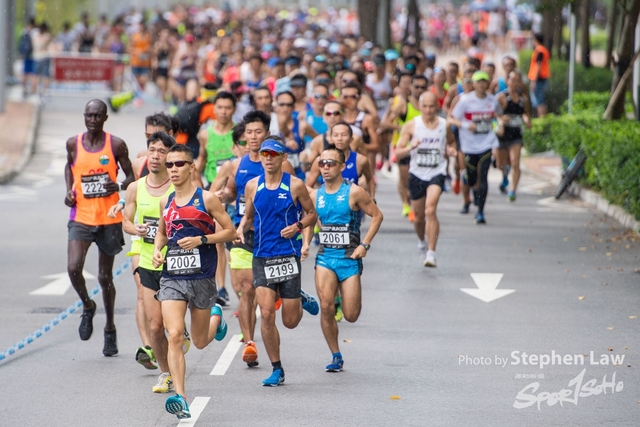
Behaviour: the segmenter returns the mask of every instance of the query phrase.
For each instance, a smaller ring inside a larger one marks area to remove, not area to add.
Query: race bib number
[[[144,216],[143,219],[143,223],[147,225],[147,230],[146,235],[142,238],[145,243],[153,244],[158,230],[158,226],[159,218]]]
[[[518,115],[509,115],[510,120],[504,124],[506,125],[504,126],[515,128],[522,128],[523,122],[522,116]]]
[[[320,244],[325,248],[342,249],[349,247],[350,241],[350,237],[348,229],[348,225],[323,224],[319,233]]]
[[[486,134],[490,132],[493,128],[493,122],[490,120],[481,120],[477,122],[476,123],[476,133],[479,134]]]
[[[267,284],[280,283],[294,278],[299,275],[299,271],[296,257],[292,256],[288,256],[286,257],[281,257],[267,258],[265,262],[264,270],[267,281]]]
[[[288,159],[293,168],[296,169],[300,167],[299,153],[289,153],[288,155]]]
[[[186,275],[201,273],[201,261],[198,247],[190,250],[185,250],[179,247],[175,247],[167,251],[166,257],[167,269],[167,273],[174,275]]]
[[[84,197],[88,199],[93,198],[105,197],[108,195],[103,185],[109,178],[109,173],[101,173],[103,174],[87,175],[83,175],[81,178],[81,186]]]
[[[417,156],[417,163],[418,167],[433,168],[438,166],[440,161],[440,149],[418,149]]]
[[[246,199],[244,195],[243,195],[239,197],[237,209],[238,209],[238,213],[240,216],[244,216],[246,211]]]

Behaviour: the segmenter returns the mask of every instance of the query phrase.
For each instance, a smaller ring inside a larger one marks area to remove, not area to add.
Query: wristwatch
[[[296,224],[297,228],[300,230],[301,230],[305,227],[304,226],[299,220]]]
[[[122,182],[117,182],[118,188],[119,190],[117,191],[122,191],[124,189],[123,184]]]
[[[201,244],[208,244],[208,239],[206,235],[205,236],[201,236]]]
[[[367,252],[370,248],[371,247],[370,244],[361,243],[359,244],[365,248],[366,251],[367,249]]]

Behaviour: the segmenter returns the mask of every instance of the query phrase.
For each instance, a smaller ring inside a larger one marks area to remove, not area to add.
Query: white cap
[[[327,48],[330,46],[330,42],[329,41],[325,39],[322,39],[318,41],[317,46],[323,48]]]

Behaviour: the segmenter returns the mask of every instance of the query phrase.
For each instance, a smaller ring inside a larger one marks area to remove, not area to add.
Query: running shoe
[[[114,356],[118,354],[117,341],[117,335],[115,329],[111,331],[104,331],[104,340],[103,355],[109,357]]]
[[[402,215],[402,216],[406,216],[405,217],[409,215],[411,211],[411,208],[409,204],[403,204]]]
[[[258,353],[254,341],[250,341],[245,344],[245,347],[242,353],[242,359],[249,367],[253,367],[258,366]]]
[[[426,257],[424,261],[424,266],[427,267],[437,267],[436,262],[435,255],[435,251],[428,250],[426,254]]]
[[[222,306],[226,306],[226,302],[227,303],[219,294],[216,297],[216,304],[218,304]]]
[[[333,356],[332,362],[328,365],[325,368],[325,372],[339,372],[343,370],[344,361],[343,360],[341,356]]]
[[[215,340],[221,341],[225,338],[228,329],[227,324],[223,316],[222,309],[220,305],[217,304],[212,307],[210,312],[211,316],[219,316],[220,320],[216,331]]]
[[[510,191],[508,194],[508,199],[510,202],[514,202],[516,200],[516,196],[515,191]]]
[[[149,370],[153,370],[159,368],[154,362],[154,356],[152,348],[149,346],[145,346],[143,347],[139,347],[136,352],[135,357],[136,362],[140,364],[144,367]]]
[[[218,296],[224,300],[225,302],[229,302],[229,296],[227,291],[225,287],[223,287],[218,290]]]
[[[475,217],[475,223],[478,224],[486,224],[486,221],[483,214],[479,213],[477,213]]]
[[[463,207],[460,211],[459,213],[462,214],[467,214],[469,213],[469,209],[470,203],[464,203]]]
[[[454,194],[458,195],[460,192],[461,184],[460,179],[456,179],[452,184],[452,189],[454,193]]]
[[[424,242],[419,242],[418,245],[419,257],[421,261],[424,261],[427,255],[428,250]]]
[[[285,378],[283,369],[274,369],[271,375],[266,379],[262,381],[263,386],[270,386],[275,387],[280,385],[284,383]]]
[[[412,210],[411,210],[408,215],[408,221],[412,223],[415,221],[415,212]]]
[[[319,310],[319,306],[317,300],[312,296],[308,294],[303,290],[301,288],[300,294],[302,302],[302,306],[305,311],[314,316],[318,314]]]
[[[185,354],[189,351],[191,344],[191,339],[188,331],[186,327],[185,326],[183,337],[183,344],[182,348],[183,354]]]
[[[176,394],[177,395],[168,397],[165,403],[165,407],[166,411],[177,416],[178,419],[182,419],[191,418],[191,416],[188,405],[185,399],[182,395]]]
[[[280,309],[282,305],[282,301],[281,297],[278,296],[277,300],[275,302],[275,309],[276,311]]]
[[[503,179],[501,184],[499,188],[501,194],[506,194],[507,190],[506,190],[509,184],[508,174],[509,172],[508,166],[503,176]]]
[[[94,316],[97,309],[97,304],[93,300],[93,309],[88,310],[84,309],[81,317],[81,323],[79,327],[79,335],[81,340],[89,340],[92,334],[93,330],[93,326],[92,321]]]
[[[343,313],[341,305],[342,305],[342,300],[341,295],[338,295],[334,300],[335,309],[335,313],[334,317],[336,321],[336,322],[340,322],[343,318]]]
[[[476,190],[472,190],[473,196],[473,202],[474,206],[478,206],[479,204],[478,196]]]
[[[172,377],[170,373],[166,372],[161,374],[158,379],[157,384],[152,387],[152,391],[155,393],[166,393],[173,389],[173,384]]]
[[[242,332],[239,335],[239,342],[244,342],[244,336]]]

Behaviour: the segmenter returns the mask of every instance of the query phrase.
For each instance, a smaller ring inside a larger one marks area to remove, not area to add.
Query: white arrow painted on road
[[[461,288],[461,291],[481,300],[488,303],[515,292],[515,289],[496,289],[503,276],[503,273],[471,273],[472,278],[476,284],[478,288]]]
[[[44,279],[56,279],[48,284],[42,287],[30,292],[30,295],[52,295],[61,296],[65,294],[72,285],[67,272],[44,276],[41,277]],[[96,279],[96,277],[87,272],[83,270],[83,275],[86,280],[91,280]]]

